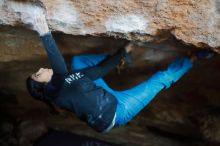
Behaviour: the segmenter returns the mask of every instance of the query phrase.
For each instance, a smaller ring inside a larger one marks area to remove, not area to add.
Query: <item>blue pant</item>
[[[183,76],[192,66],[192,64],[188,58],[181,58],[176,60],[171,64],[169,65],[167,69],[163,71],[159,71],[152,76],[147,80],[132,88],[127,90],[121,91],[116,91],[111,89],[102,78],[95,80],[94,83],[98,86],[102,87],[116,97],[118,103],[116,111],[116,120],[115,125],[117,126],[126,124],[128,122],[142,110],[157,94],[159,92],[163,89],[166,88],[166,89],[170,87],[172,83],[176,82],[179,78]],[[78,70],[94,66],[98,64],[104,60],[106,58],[107,54],[92,54],[90,55],[83,55],[75,56],[72,58],[71,65],[71,69],[76,70]]]

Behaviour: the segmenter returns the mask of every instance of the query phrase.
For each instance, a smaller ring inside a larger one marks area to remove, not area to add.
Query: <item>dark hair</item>
[[[54,104],[49,99],[45,98],[44,91],[45,84],[43,83],[38,82],[34,80],[30,77],[29,76],[26,80],[26,83],[27,89],[31,96],[38,100],[44,101],[45,104],[50,108],[50,112],[53,114],[59,114],[60,112]]]
[[[34,80],[29,76],[26,81],[26,83],[27,89],[31,96],[38,100],[44,100],[44,88],[45,84],[43,83],[38,82]]]

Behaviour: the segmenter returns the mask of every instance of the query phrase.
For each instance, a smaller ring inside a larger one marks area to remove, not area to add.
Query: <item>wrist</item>
[[[46,35],[51,32],[49,31],[45,32],[38,32],[39,36],[41,37]]]
[[[51,35],[51,31],[48,30],[47,32],[42,32],[40,33],[39,31],[39,35],[40,37],[44,37],[50,35]]]
[[[44,27],[43,29],[37,31],[40,36],[42,36],[50,32],[49,28],[48,27]]]
[[[34,29],[37,31],[40,36],[41,36],[49,32],[49,27],[48,26],[45,18],[43,18],[37,19],[36,17],[36,21],[34,25]]]

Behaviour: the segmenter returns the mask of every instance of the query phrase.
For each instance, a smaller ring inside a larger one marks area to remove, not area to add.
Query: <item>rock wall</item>
[[[95,1],[87,0],[43,0],[31,2],[27,0],[0,0],[0,25],[9,25],[13,26],[20,25],[24,22],[22,18],[22,14],[30,15],[34,11],[40,11],[39,6],[34,5],[37,3],[41,3],[46,8],[47,16],[47,20],[52,30],[62,32],[67,34],[80,35],[111,36],[119,38],[124,38],[130,40],[144,41],[146,42],[159,41],[167,38],[171,35],[175,36],[178,39],[188,44],[192,44],[198,47],[211,47],[213,50],[218,51],[220,46],[220,4],[219,0],[154,0],[150,1],[140,0],[104,0],[100,1],[96,0]]]
[[[0,145],[31,145],[33,140],[47,130],[47,128],[68,131],[78,134],[93,137],[118,144],[136,146],[148,145],[157,146],[192,146],[196,145],[203,146],[209,145],[216,146],[220,144],[220,128],[219,124],[220,118],[220,104],[219,96],[220,86],[218,85],[220,81],[220,57],[217,56],[211,59],[197,62],[191,71],[169,89],[161,92],[156,97],[137,117],[125,126],[113,130],[107,134],[100,134],[93,131],[71,114],[65,112],[59,115],[52,115],[43,103],[41,103],[31,98],[26,91],[25,82],[26,77],[41,67],[49,66],[46,56],[36,32],[30,31],[31,28],[29,19],[34,12],[44,12],[43,6],[46,10],[48,23],[50,27],[55,33],[53,33],[55,39],[62,53],[63,53],[67,63],[72,55],[83,53],[90,53],[111,52],[122,46],[126,40],[138,41],[137,45],[132,53],[134,59],[133,66],[123,69],[119,75],[116,69],[105,78],[110,87],[116,90],[124,90],[136,85],[150,77],[155,72],[165,67],[165,65],[179,55],[182,55],[193,46],[204,48],[210,48],[216,51],[220,50],[219,10],[220,0],[155,0],[151,1],[139,0],[104,0],[100,1],[96,0],[52,0],[0,0],[0,111],[1,115],[0,126]]]

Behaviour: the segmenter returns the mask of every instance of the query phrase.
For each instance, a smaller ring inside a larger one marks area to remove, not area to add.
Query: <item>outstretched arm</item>
[[[82,70],[82,72],[86,74],[91,80],[95,80],[104,76],[110,71],[118,65],[122,58],[123,59],[130,59],[130,57],[126,50],[123,47],[121,50],[120,48],[118,52],[117,50],[117,53],[112,56],[97,66],[85,69],[86,70]]]
[[[40,14],[38,15],[34,15],[34,28],[39,34],[44,47],[48,57],[49,61],[54,73],[61,74],[63,74],[67,72],[67,68],[65,63],[64,60],[64,59],[59,50],[48,27],[45,16],[44,14]]]
[[[67,73],[67,69],[64,59],[59,50],[55,42],[51,33],[52,32],[47,32],[47,33],[41,36],[40,37],[45,49],[47,53],[48,58],[54,73],[60,74],[64,74]]]

